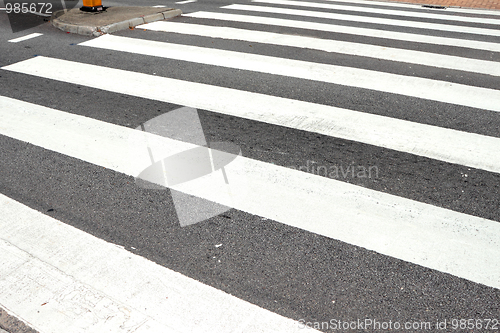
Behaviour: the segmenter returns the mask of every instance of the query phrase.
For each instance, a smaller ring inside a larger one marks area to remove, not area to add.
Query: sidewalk
[[[147,7],[141,6],[121,6],[117,7],[112,7],[100,12],[84,12],[77,8],[72,9],[68,11],[64,10],[58,11],[52,15],[51,22],[53,26],[63,31],[82,35],[95,36],[99,36],[106,33],[112,33],[117,31],[124,30],[143,24],[171,18],[183,14],[179,9]]]

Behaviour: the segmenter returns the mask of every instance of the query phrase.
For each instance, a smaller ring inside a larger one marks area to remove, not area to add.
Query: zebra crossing
[[[285,19],[247,15],[207,12],[197,12],[184,15],[196,18],[217,19],[231,21],[280,26],[284,27],[308,29],[329,32],[340,33],[378,38],[390,39],[394,40],[452,46],[460,46],[468,48],[498,52],[499,48],[497,43],[493,43],[485,41],[452,38],[429,35],[421,35],[395,31],[389,31],[365,28],[361,28],[348,26],[333,26],[330,24],[315,22],[296,21],[292,19]]]
[[[130,236],[118,233],[121,244],[91,224],[91,216],[64,210],[56,219],[42,212],[28,193],[6,195],[0,197],[1,234],[0,304],[42,332],[76,331],[97,332],[302,332],[307,326],[325,332],[335,330],[331,320],[358,321],[377,317],[403,324],[413,318],[436,325],[439,304],[465,289],[462,298],[477,301],[485,316],[495,316],[494,300],[500,298],[500,191],[500,113],[500,20],[495,12],[456,9],[440,11],[403,4],[343,0],[330,1],[255,0],[249,3],[225,5],[213,11],[195,11],[173,20],[145,24],[129,32],[101,36],[80,42],[71,57],[48,53],[2,66],[2,73],[70,89],[82,89],[95,94],[110,94],[140,104],[197,109],[214,129],[208,130],[219,141],[230,141],[242,146],[242,154],[216,172],[168,188],[229,208],[235,216],[214,217],[223,221],[179,227],[172,204],[167,208],[168,233],[162,241],[155,240],[162,225],[142,219],[149,240],[132,247],[141,232],[129,226]],[[37,153],[126,180],[137,177],[153,161],[201,147],[197,144],[138,131],[137,123],[119,123],[113,115],[88,115],[68,106],[70,102],[41,103],[16,96],[0,96],[0,133],[7,144],[29,143]],[[388,301],[385,295],[368,295],[370,290],[400,290],[413,289],[413,294],[391,299],[393,308],[420,297],[430,303],[425,312],[402,318],[390,311],[365,304]],[[190,235],[200,229],[225,235],[209,252],[231,247],[234,253],[214,254],[214,268],[199,268],[189,262],[201,263]],[[356,177],[352,160],[376,166],[383,179]],[[124,66],[90,62],[86,55],[104,56],[130,59]],[[448,303],[450,316],[471,316],[477,312],[463,313],[459,303]],[[149,191],[134,188],[128,201],[151,195]],[[428,275],[447,286],[422,287]],[[368,258],[380,266],[371,275],[364,270],[369,264]],[[108,211],[101,218],[118,221],[120,213]],[[172,250],[156,255],[154,241]],[[388,286],[394,274],[404,282],[404,286]],[[347,171],[332,164],[335,158],[348,165]],[[442,196],[426,197],[433,185]],[[119,113],[111,102],[101,109]],[[153,114],[151,107],[133,120]],[[16,155],[5,148],[3,160]],[[337,258],[334,253],[359,253]],[[444,296],[425,294],[427,288]],[[328,258],[322,261],[314,251]]]

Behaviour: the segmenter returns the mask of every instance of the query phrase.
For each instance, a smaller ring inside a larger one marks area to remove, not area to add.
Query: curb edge
[[[65,11],[59,11],[54,13],[51,20],[52,25],[60,30],[71,33],[88,36],[99,36],[105,34],[128,29],[139,25],[176,17],[182,15],[182,11],[179,9],[171,9],[166,11],[134,18],[127,20],[103,26],[100,27],[96,26],[92,26],[78,25],[62,22],[59,18]]]

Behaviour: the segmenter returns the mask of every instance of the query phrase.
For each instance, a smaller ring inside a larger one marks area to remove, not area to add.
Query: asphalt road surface
[[[431,331],[494,332],[500,329],[500,15],[495,12],[422,8],[416,5],[358,1],[198,1],[186,3],[142,1],[141,6],[163,5],[183,10],[183,16],[96,38],[63,33],[46,23],[13,34],[7,15],[0,11],[0,253],[0,306],[40,332],[149,332],[310,332],[410,332]],[[18,41],[14,39],[34,33],[41,35]],[[131,1],[104,5],[138,5]]]

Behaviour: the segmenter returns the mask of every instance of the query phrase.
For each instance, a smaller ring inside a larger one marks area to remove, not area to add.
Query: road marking
[[[298,6],[314,8],[320,8],[337,10],[354,11],[365,13],[376,14],[392,15],[419,18],[434,19],[474,23],[487,24],[500,25],[500,20],[496,19],[481,18],[446,15],[438,14],[434,12],[418,12],[404,11],[389,9],[384,9],[369,7],[371,8],[366,7],[343,5],[337,5],[326,3],[305,2],[290,0],[252,0],[252,2],[274,4],[290,6]]]
[[[160,42],[109,35],[105,35],[79,44],[80,45],[112,50],[179,60],[238,69],[324,82],[391,93],[477,108],[500,112],[500,90],[489,89],[417,77],[399,75],[395,74],[363,69],[295,60],[283,58],[186,45]]]
[[[30,39],[43,35],[44,34],[38,33],[34,33],[24,36],[9,40],[8,42],[15,43],[16,43]]]
[[[15,315],[23,319],[40,332],[87,332],[91,333],[112,332],[144,333],[149,332],[244,332],[248,333],[273,331],[285,333],[302,331],[297,322],[264,309],[154,263],[113,244],[104,241],[34,210],[0,194],[0,263],[0,297],[2,305]],[[26,111],[38,111],[26,105]]]
[[[1,68],[2,69],[95,88],[113,92],[197,108],[267,123],[365,143],[448,162],[500,173],[500,155],[497,150],[500,145],[500,138],[492,137],[433,126],[387,117],[312,103],[186,81],[57,59],[40,56]]]
[[[245,5],[233,4],[221,7],[221,8],[226,9],[258,12],[291,15],[337,20],[369,23],[402,27],[408,27],[422,29],[437,30],[451,32],[473,34],[493,36],[500,36],[500,30],[479,28],[473,27],[421,22],[373,17],[352,15],[323,12],[274,7],[270,7],[251,5]]]
[[[447,7],[446,11],[451,12],[472,14],[481,15],[500,16],[500,11],[496,10],[485,10],[478,8],[459,8]]]
[[[496,62],[425,52],[393,48],[367,44],[330,40],[301,36],[281,34],[261,31],[249,30],[228,27],[210,26],[177,22],[159,21],[138,26],[138,28],[150,30],[193,35],[215,38],[221,38],[276,45],[303,48],[374,58],[449,69],[472,72],[496,76],[500,76],[500,63]]]
[[[232,196],[227,196],[225,185],[220,187],[221,175],[214,173],[171,187],[176,190],[285,224],[368,249],[373,251],[500,289],[499,263],[500,247],[500,223],[464,214],[304,172],[238,156],[225,167]],[[128,175],[136,176],[150,164],[147,147],[155,147],[154,156],[167,156],[196,147],[191,144],[20,101],[4,97],[0,99],[1,134]],[[33,241],[27,234],[39,240],[44,239],[57,254],[67,246],[40,237],[40,232],[53,235],[54,231],[46,227],[36,218],[28,218],[29,225],[13,219],[21,215],[8,207],[7,211],[11,217],[4,212],[1,224],[11,237],[17,237],[36,249],[40,241]],[[129,267],[124,267],[113,274],[123,277],[117,281],[130,278]],[[97,253],[109,253],[105,251],[95,251],[95,247],[84,245],[95,254],[88,259],[91,264]],[[121,84],[134,81],[133,88],[142,87],[142,81],[120,80]],[[151,297],[158,297],[148,293],[143,299],[152,309],[157,306],[149,303]],[[87,260],[77,247],[77,260]],[[158,86],[175,95],[176,91],[171,91],[170,87]],[[122,260],[113,261],[106,257],[106,263],[115,262],[120,265]],[[83,65],[82,76],[91,69]],[[154,89],[157,82],[151,82],[147,89]],[[98,75],[103,78],[111,77],[105,72]],[[161,309],[161,315],[172,313]],[[206,317],[212,321],[220,316]],[[79,262],[78,267],[90,268]],[[138,269],[147,274],[150,269]],[[67,243],[74,238],[65,236]],[[122,292],[120,285],[112,285]],[[198,96],[201,91],[191,90]],[[100,270],[92,264],[91,269]],[[53,248],[52,244],[58,244],[58,248]],[[74,257],[70,251],[68,258]],[[2,238],[6,233],[2,230]],[[42,260],[46,259],[37,255]]]
[[[488,10],[469,8],[458,8],[446,7],[446,10],[440,9],[426,8],[419,4],[400,3],[396,2],[385,1],[381,1],[351,0],[325,0],[328,1],[343,3],[356,4],[380,6],[386,6],[404,8],[425,10],[428,11],[433,11],[452,12],[466,14],[491,15],[491,16],[500,15],[499,11],[492,10]]]
[[[198,0],[186,0],[184,1],[176,2],[176,4],[186,4],[195,2]]]
[[[414,34],[373,29],[352,27],[339,25],[310,22],[245,15],[207,12],[201,11],[182,15],[188,17],[210,19],[249,23],[270,25],[313,30],[356,35],[370,37],[421,43],[449,46],[500,52],[500,43],[495,43],[478,41],[425,35]]]
[[[158,5],[154,6],[151,7],[155,8],[163,8],[167,6],[164,5]]]

